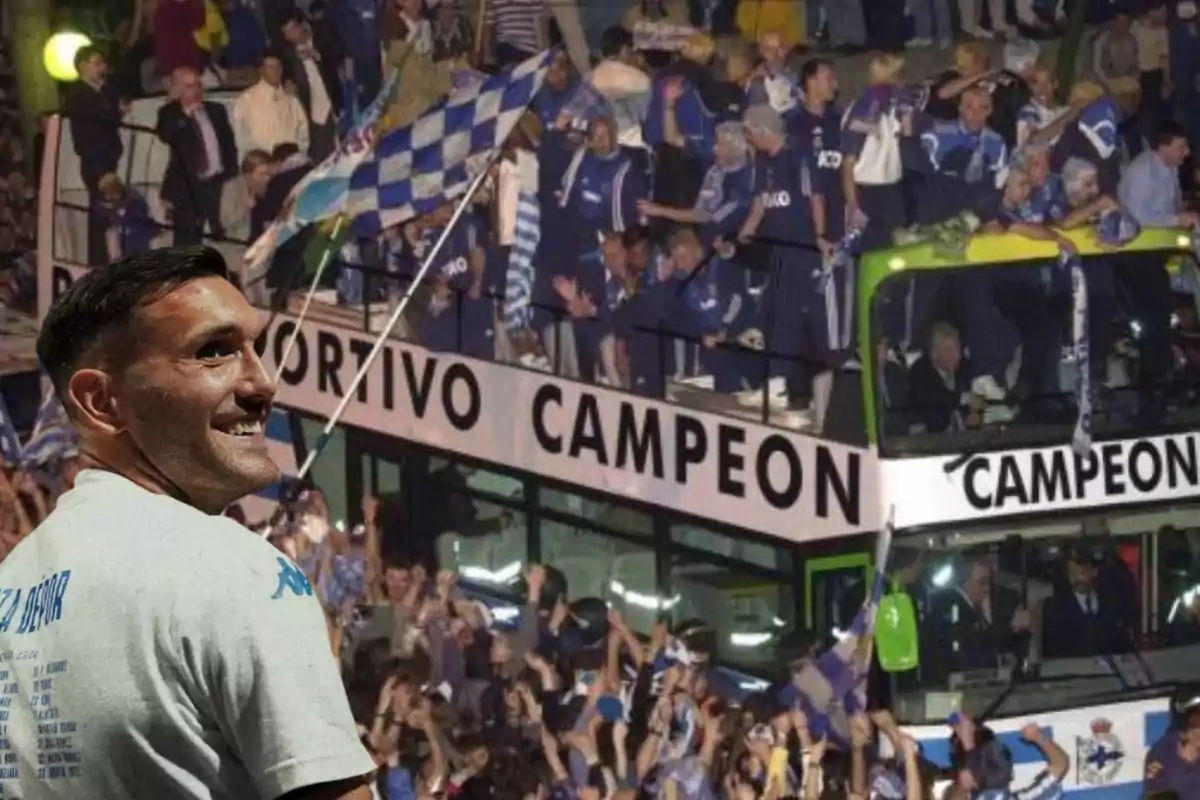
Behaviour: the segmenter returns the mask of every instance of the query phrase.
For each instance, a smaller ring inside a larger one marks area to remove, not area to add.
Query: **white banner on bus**
[[[1020,514],[1036,514],[1151,502],[1177,501],[1200,496],[1200,464],[1197,451],[1199,435],[1193,432],[1173,435],[1092,443],[1089,453],[1077,454],[1070,445],[988,453],[974,456],[952,471],[946,471],[955,457],[912,458],[883,461],[880,467],[884,504],[894,503],[897,528],[991,518]]]
[[[384,349],[344,415],[349,425],[697,516],[746,528],[795,542],[877,530],[879,525],[875,463],[870,451],[831,443],[742,420],[692,411],[687,408],[509,366],[437,353],[398,340]],[[321,416],[332,413],[374,341],[370,335],[316,322],[305,322],[275,399],[279,406]],[[280,314],[260,341],[264,362],[273,372],[296,322]],[[57,296],[85,270],[55,264],[44,278],[46,296]]]

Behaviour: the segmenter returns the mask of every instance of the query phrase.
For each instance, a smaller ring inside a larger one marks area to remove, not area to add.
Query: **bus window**
[[[916,676],[898,682],[897,713],[911,723],[937,724],[945,698],[954,695],[968,713],[988,712],[1001,717],[1027,715],[1112,701],[1113,693],[1188,679],[1200,654],[1200,565],[1191,532],[1200,526],[1200,505],[1180,505],[1148,510],[1037,519],[921,532],[920,536],[901,537],[904,546],[924,549],[920,570],[902,578],[920,608],[921,664]]]
[[[850,626],[866,600],[872,574],[869,554],[863,553],[851,553],[843,555],[810,559],[805,562],[806,596],[806,620],[808,629],[818,636],[838,639]]]
[[[893,456],[957,452],[985,446],[1023,446],[1068,441],[1077,419],[1076,392],[1081,373],[1075,362],[1073,330],[1075,301],[1070,269],[1061,267],[1053,247],[1032,248],[1018,236],[984,236],[972,241],[966,259],[930,255],[929,246],[890,250],[863,258],[878,275],[863,288],[870,296],[870,364],[874,426],[882,452]],[[1099,251],[1085,240],[1081,257],[1088,283],[1086,378],[1093,390],[1105,387],[1091,409],[1095,436],[1130,435],[1143,431],[1147,422],[1134,411],[1146,400],[1150,366],[1170,358],[1172,308],[1149,308],[1123,285],[1123,276],[1157,271],[1166,273],[1180,246],[1175,231],[1144,233],[1144,243],[1115,251]],[[1167,402],[1155,428],[1193,429],[1200,420],[1195,404]]]

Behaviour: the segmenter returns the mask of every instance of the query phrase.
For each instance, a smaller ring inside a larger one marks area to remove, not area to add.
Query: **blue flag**
[[[802,667],[793,677],[792,683],[781,692],[780,701],[788,706],[803,710],[807,717],[811,734],[815,740],[827,736],[843,746],[850,743],[850,719],[867,708],[866,685],[872,654],[872,641],[893,536],[892,523],[890,517],[877,542],[871,591],[866,603],[836,644]]]
[[[348,213],[359,236],[368,236],[434,210],[462,193],[506,141],[541,86],[554,54],[547,50],[504,73],[467,86],[427,111],[409,126],[384,133],[377,140],[370,156],[357,166],[349,181]]]

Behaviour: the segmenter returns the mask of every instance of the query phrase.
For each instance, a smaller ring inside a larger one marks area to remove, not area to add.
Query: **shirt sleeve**
[[[1132,165],[1122,178],[1118,186],[1118,197],[1121,205],[1133,215],[1141,225],[1149,227],[1172,227],[1178,222],[1178,214],[1170,200],[1171,194],[1163,191],[1161,186],[1155,182],[1153,172],[1146,167],[1146,162],[1142,161]]]
[[[292,561],[256,537],[230,549],[228,568],[207,573],[205,601],[182,613],[176,637],[184,654],[183,669],[199,683],[196,694],[208,701],[212,716],[263,798],[276,798],[300,788],[364,775],[374,770],[374,764],[361,745],[331,650],[324,615],[306,577]]]
[[[1147,756],[1144,769],[1143,784],[1143,794],[1148,797],[1153,793],[1170,791],[1173,787],[1168,779],[1168,773],[1156,746],[1151,749]]]
[[[1061,779],[1054,776],[1046,769],[1036,777],[1032,783],[1025,787],[1017,790],[1011,795],[1015,800],[1058,800],[1063,797],[1063,790]]]

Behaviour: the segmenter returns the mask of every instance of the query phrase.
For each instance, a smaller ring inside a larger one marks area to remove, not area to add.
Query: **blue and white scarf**
[[[1072,447],[1076,454],[1083,458],[1091,453],[1092,418],[1090,376],[1090,349],[1088,325],[1088,312],[1087,281],[1082,262],[1077,253],[1062,249],[1059,258],[1059,267],[1070,272],[1073,305],[1072,328],[1072,350],[1076,373],[1075,380],[1075,390],[1078,415],[1072,438]]]
[[[506,278],[506,293],[504,315],[506,329],[510,332],[528,328],[531,323],[533,309],[531,303],[534,278],[534,258],[540,239],[540,207],[536,192],[522,192],[517,197],[515,239],[510,249]]]

